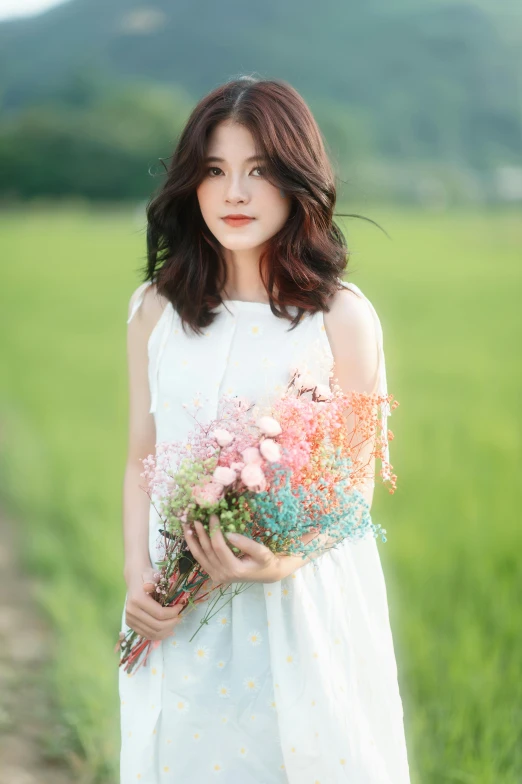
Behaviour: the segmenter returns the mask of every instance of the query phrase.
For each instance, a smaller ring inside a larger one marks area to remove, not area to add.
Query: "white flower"
[[[176,708],[179,714],[180,713],[185,713],[187,712],[189,708],[189,704],[186,700],[180,699],[176,702]]]
[[[282,431],[281,427],[278,421],[272,417],[268,416],[261,416],[256,422],[256,426],[261,429],[264,434],[271,437],[274,436],[279,435]]]
[[[314,387],[317,385],[317,381],[313,374],[308,367],[303,367],[300,374],[301,378],[301,383],[308,387]]]
[[[221,684],[218,688],[218,695],[222,698],[229,698],[230,696],[230,689],[227,685],[223,684]]]
[[[256,447],[250,446],[252,447],[246,447],[242,452],[243,460],[245,464],[260,463],[261,461],[261,455],[259,449]]]
[[[254,646],[255,646],[259,645],[262,640],[262,638],[261,634],[257,631],[252,631],[248,636],[248,641]]]
[[[281,590],[281,595],[284,600],[288,598],[290,595],[290,591],[287,587],[283,587]]]
[[[281,457],[281,452],[279,444],[270,438],[266,438],[262,441],[261,441],[259,449],[263,457],[270,462],[278,461]]]
[[[210,650],[207,646],[201,645],[195,648],[195,658],[199,661],[208,661],[210,654]]]
[[[230,618],[226,614],[222,614],[217,618],[217,622],[220,627],[224,628],[230,625]]]
[[[312,389],[317,386],[316,380],[308,368],[304,364],[302,367],[294,368],[293,372],[295,373],[294,383],[296,388],[299,389],[301,388]]]
[[[328,399],[332,397],[332,391],[330,387],[324,384],[318,384],[316,387],[316,396],[320,398]]]
[[[232,484],[236,480],[237,476],[236,472],[231,468],[224,466],[217,466],[214,471],[213,474],[214,479],[225,486]]]
[[[266,478],[259,463],[254,462],[252,463],[247,463],[241,472],[241,478],[244,483],[250,490],[256,491],[264,491],[266,486]]]
[[[259,686],[258,687],[257,679],[253,676],[244,679],[243,683],[246,690],[249,691],[254,692],[258,690]]]
[[[220,446],[224,447],[228,445],[233,441],[235,436],[227,430],[223,428],[216,428],[212,433],[212,435],[217,441]]]

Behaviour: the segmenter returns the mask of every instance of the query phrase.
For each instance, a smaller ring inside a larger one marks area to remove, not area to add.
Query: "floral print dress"
[[[197,605],[151,653],[146,664],[129,675],[120,667],[121,735],[121,784],[208,784],[213,781],[234,784],[410,784],[401,700],[388,610],[386,589],[376,540],[370,534],[357,542],[344,542],[281,581],[269,584],[252,583],[201,627],[205,606]],[[283,391],[293,367],[305,368],[319,383],[329,384],[334,359],[325,330],[322,312],[306,316],[289,332],[290,321],[277,318],[266,303],[227,300],[217,308],[218,318],[199,336],[185,333],[172,304],[167,304],[148,342],[151,412],[155,416],[157,442],[184,439],[197,421],[215,418],[222,395],[242,395],[254,402]],[[386,375],[381,325],[373,306],[354,283],[342,283],[366,301],[374,316],[380,356],[380,394],[386,394]],[[151,504],[149,522],[149,548],[152,563],[159,559],[159,519]],[[135,298],[129,321],[141,304],[146,282]],[[127,632],[124,606],[120,630]],[[383,407],[383,418],[391,412],[388,406]]]

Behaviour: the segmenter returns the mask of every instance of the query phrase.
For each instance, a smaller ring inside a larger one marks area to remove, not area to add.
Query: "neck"
[[[223,249],[226,268],[226,282],[221,292],[222,299],[236,300],[268,303],[267,293],[259,273],[260,248],[250,248],[237,250]]]

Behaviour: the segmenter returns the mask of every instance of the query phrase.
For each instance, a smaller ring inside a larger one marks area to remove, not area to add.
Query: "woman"
[[[372,306],[355,284],[341,284],[348,254],[343,237],[332,220],[336,195],[333,175],[316,122],[301,96],[285,82],[246,77],[224,84],[202,99],[193,111],[173,153],[165,183],[148,208],[148,263],[146,280],[131,297],[128,324],[130,403],[129,451],[124,486],[124,524],[126,600],[122,625],[160,643],[143,666],[129,676],[120,668],[121,724],[121,784],[175,782],[206,784],[215,777],[228,784],[316,783],[407,784],[409,778],[402,709],[383,577],[375,538],[346,542],[307,563],[299,557],[277,556],[260,544],[239,535],[234,543],[245,556],[237,559],[218,530],[211,540],[201,526],[185,536],[192,553],[216,582],[249,582],[248,589],[239,594],[189,642],[205,609],[201,605],[179,618],[177,609],[160,607],[149,595],[160,541],[158,516],[140,485],[141,459],[153,452],[157,442],[185,439],[197,420],[216,418],[221,395],[242,395],[252,400],[282,392],[292,367],[303,367],[320,383],[328,384],[333,373],[344,391],[387,392],[381,326]],[[371,504],[373,483],[365,493]]]

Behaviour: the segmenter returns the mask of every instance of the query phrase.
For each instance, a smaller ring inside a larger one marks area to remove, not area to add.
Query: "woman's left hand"
[[[231,544],[239,549],[244,555],[239,559],[229,548],[220,527],[217,515],[212,513],[209,520],[210,537],[200,521],[194,521],[195,532],[186,523],[183,527],[187,544],[194,557],[216,584],[239,582],[252,582],[271,583],[283,579],[305,563],[300,556],[290,556],[274,554],[268,547],[241,534],[231,534],[229,540]]]

